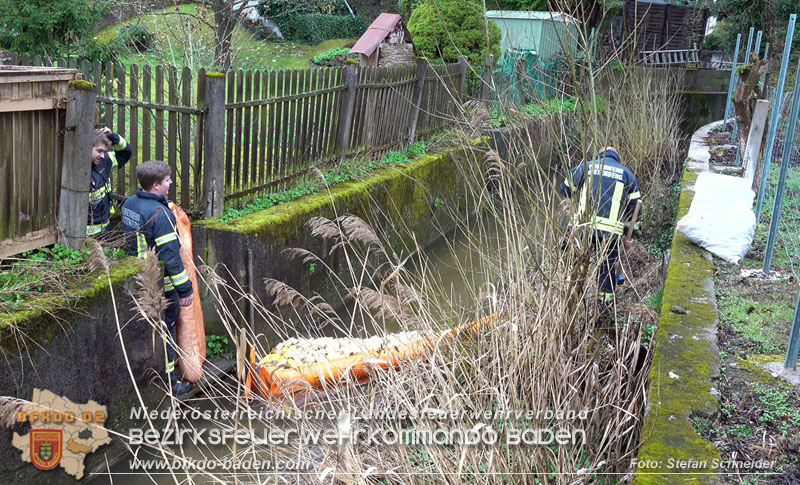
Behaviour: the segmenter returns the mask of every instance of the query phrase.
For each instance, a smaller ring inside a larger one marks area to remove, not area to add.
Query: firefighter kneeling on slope
[[[166,372],[173,394],[183,394],[191,390],[192,384],[179,379],[176,365],[177,355],[177,327],[181,307],[191,306],[193,299],[193,288],[182,261],[175,217],[169,208],[166,197],[172,184],[171,169],[166,163],[159,161],[147,161],[137,167],[136,174],[141,187],[134,196],[127,199],[122,207],[122,222],[129,254],[143,259],[147,258],[149,248],[155,248],[159,260],[165,264],[164,289],[168,304],[163,318],[170,334],[170,342],[166,343]]]
[[[616,265],[619,258],[619,239],[628,227],[627,221],[632,221],[637,199],[641,198],[638,179],[629,169],[620,162],[620,156],[614,147],[607,147],[600,151],[597,159],[583,163],[573,168],[560,187],[561,194],[569,199],[573,198],[574,194],[579,194],[577,210],[573,213],[568,236],[582,221],[587,221],[593,232],[592,240],[595,247],[602,251],[602,259],[598,281],[598,299],[604,303],[611,303],[614,299],[614,289],[617,283]],[[633,242],[629,239],[622,239],[627,250]],[[634,230],[639,230],[639,221],[634,223]]]

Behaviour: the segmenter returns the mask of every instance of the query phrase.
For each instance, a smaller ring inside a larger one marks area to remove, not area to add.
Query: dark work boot
[[[178,379],[177,372],[170,373],[171,388],[173,395],[181,395],[191,391],[193,387],[192,384],[186,381],[182,381]]]

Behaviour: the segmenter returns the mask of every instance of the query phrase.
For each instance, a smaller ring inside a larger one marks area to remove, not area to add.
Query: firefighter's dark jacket
[[[147,249],[154,247],[158,255],[158,259],[164,263],[165,271],[164,283],[166,292],[177,290],[179,297],[183,298],[189,296],[192,292],[192,284],[184,267],[180,254],[180,247],[175,218],[170,209],[166,198],[139,189],[135,195],[127,199],[122,207],[122,222],[126,237],[128,254],[143,259],[147,258]]]
[[[583,221],[588,221],[592,228],[601,235],[606,234],[622,235],[626,226],[625,222],[631,220],[636,200],[641,198],[638,179],[630,170],[621,163],[618,154],[608,151],[603,153],[596,159],[579,165],[572,169],[560,187],[561,194],[572,198],[576,193],[580,194],[577,209],[573,215],[572,225],[576,226]],[[638,229],[638,220],[634,228]]]
[[[112,169],[123,167],[131,157],[132,151],[126,140],[113,132],[110,136],[112,145],[100,164],[96,165],[92,162],[91,176],[87,235],[92,235],[102,232],[108,224],[111,211],[111,201],[110,194],[112,190],[110,180]]]

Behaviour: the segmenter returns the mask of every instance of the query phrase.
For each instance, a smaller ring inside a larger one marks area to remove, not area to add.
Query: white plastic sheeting
[[[688,213],[680,219],[677,227],[688,239],[728,262],[738,263],[747,253],[754,237],[756,222],[752,207],[755,195],[750,186],[752,181],[737,177],[704,172],[699,175],[695,184],[695,194]]]

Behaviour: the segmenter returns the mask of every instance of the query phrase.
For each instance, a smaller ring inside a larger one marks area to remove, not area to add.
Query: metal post
[[[800,350],[800,294],[799,292],[794,315],[793,326],[789,338],[789,342],[785,359],[785,368],[796,369],[798,354],[798,350]]]
[[[761,98],[764,99],[768,98],[766,93],[767,91],[766,80],[767,72],[765,72],[760,81],[759,84],[762,90]],[[765,46],[764,56],[763,58],[768,64],[768,59],[770,44],[768,41]]]
[[[749,31],[748,42],[746,51],[745,55],[744,66],[748,65],[750,58],[754,31],[754,27],[751,27]],[[731,138],[731,140],[735,145],[738,137],[738,123],[734,117],[734,123],[733,132]],[[737,88],[739,83],[739,78],[737,74],[735,84]],[[737,167],[739,163],[739,151],[737,148]]]
[[[783,157],[775,201],[773,209],[770,228],[763,269],[764,274],[769,274],[771,266],[781,209],[788,170],[791,157],[793,150],[794,131],[796,126],[797,118],[800,111],[800,96],[794,94],[792,102],[788,127],[783,152]],[[794,93],[800,93],[800,62],[799,64],[794,89]]]
[[[770,122],[768,138],[764,159],[758,195],[755,216],[758,225],[763,205],[763,201],[770,170],[770,166],[782,108],[782,99],[786,75],[788,68],[789,60],[797,16],[796,14],[791,14],[785,43],[780,74],[778,83],[774,99],[772,103],[772,114]]]
[[[731,103],[731,99],[733,94],[736,76],[736,70],[741,39],[741,34],[737,34],[737,39],[735,51],[732,64],[728,93],[725,106],[725,111],[724,115],[723,126],[727,126],[727,121],[730,117]]]
[[[755,45],[753,50],[756,55],[760,55],[760,48],[762,40],[763,31],[759,30],[757,34]]]

